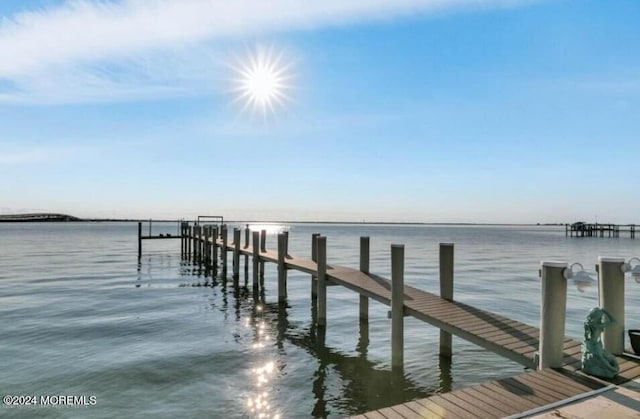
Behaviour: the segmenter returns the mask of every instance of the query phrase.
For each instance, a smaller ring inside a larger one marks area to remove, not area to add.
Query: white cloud
[[[184,52],[194,48],[209,55],[217,55],[210,41],[290,30],[304,30],[329,25],[340,25],[364,21],[388,19],[415,14],[427,14],[460,8],[501,7],[515,6],[532,0],[325,0],[319,1],[285,0],[139,0],[106,1],[74,0],[60,5],[6,17],[0,21],[0,101],[45,102],[112,100],[123,97],[169,96],[192,91],[200,76],[188,71],[181,75],[178,63],[204,63],[202,56],[186,53],[193,61],[185,61]],[[163,61],[150,68],[144,66],[145,57]],[[114,63],[117,71],[102,71]]]

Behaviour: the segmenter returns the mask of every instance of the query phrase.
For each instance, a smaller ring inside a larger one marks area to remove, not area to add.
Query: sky
[[[640,3],[636,0],[298,0],[118,0],[26,0],[0,3],[0,213],[59,212],[84,217],[191,219],[198,215],[223,215],[226,219],[261,220],[520,223],[603,222],[640,224]],[[257,56],[278,72],[281,99],[263,109],[249,103],[240,88]]]

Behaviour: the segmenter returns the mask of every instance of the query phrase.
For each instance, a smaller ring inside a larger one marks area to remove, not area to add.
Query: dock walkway
[[[405,284],[404,291],[404,316],[411,316],[507,358],[529,368],[535,368],[534,355],[538,349],[540,333],[538,328],[459,302],[446,300],[437,295]],[[389,306],[391,302],[391,281],[378,275],[362,272],[356,269],[342,266],[327,265],[327,279],[331,284],[339,285]],[[300,271],[314,276],[318,276],[317,263],[312,260],[287,255],[285,259],[286,268]],[[565,363],[570,364],[580,361],[580,342],[566,338],[564,344]],[[277,251],[268,250],[259,252],[261,261],[278,263]],[[253,255],[253,246],[240,246],[240,255]],[[235,243],[227,243],[227,252],[234,252]],[[223,242],[219,238],[217,245],[222,248]]]
[[[519,417],[524,413],[528,414],[607,389],[613,384],[619,384],[640,377],[640,363],[636,360],[621,356],[617,357],[621,370],[615,380],[606,381],[585,375],[581,371],[581,342],[565,337],[563,344],[563,367],[528,372],[512,377],[498,380],[385,408],[355,416],[360,419],[403,418],[478,418]],[[540,343],[540,329],[463,303],[443,298],[432,293],[404,285],[402,309],[404,316],[411,316],[532,369],[537,367],[536,353]],[[225,270],[227,252],[233,252],[235,262],[239,265],[239,255],[257,256],[257,262],[270,262],[281,264],[287,270],[296,270],[317,277],[319,273],[318,264],[313,260],[294,256],[265,248],[263,241],[255,253],[247,237],[244,243],[225,243],[226,239],[189,233],[185,239],[193,244],[194,248],[202,246],[197,252],[210,252],[213,247],[222,249]],[[329,284],[341,286],[386,305],[392,306],[392,281],[384,277],[352,268],[334,265],[326,265],[326,279]],[[240,267],[234,265],[234,275]],[[233,234],[238,239],[240,234]]]

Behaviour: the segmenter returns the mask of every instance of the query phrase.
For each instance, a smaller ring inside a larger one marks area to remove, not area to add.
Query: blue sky
[[[639,164],[640,148],[640,2],[633,0],[589,1],[547,0],[356,0],[312,2],[240,0],[71,1],[0,2],[0,212],[55,211],[86,217],[190,218],[199,214],[219,214],[231,219],[458,222],[569,222],[579,220],[640,224]],[[236,67],[258,50],[270,50],[289,66],[289,100],[265,116],[245,110],[233,90]]]

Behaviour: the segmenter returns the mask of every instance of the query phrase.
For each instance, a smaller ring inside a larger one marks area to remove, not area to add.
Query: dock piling
[[[403,370],[404,322],[404,245],[391,244],[392,285],[391,307],[392,325],[392,369]]]
[[[439,252],[439,269],[440,291],[440,296],[449,301],[453,301],[454,263],[454,247],[453,243],[440,243]],[[441,329],[440,331],[439,352],[440,356],[451,357],[452,355],[452,334]]]
[[[234,243],[233,254],[233,277],[234,281],[239,279],[240,252],[241,230],[238,228],[234,228],[234,240],[233,245]]]
[[[251,232],[250,234],[249,224],[246,224],[245,229],[245,240],[244,247],[246,250],[249,246],[250,236]],[[246,276],[248,273],[248,266],[249,268],[248,259],[249,258],[248,254],[245,254],[244,262],[244,266],[245,274]]]
[[[259,258],[260,233],[257,231],[253,231],[252,234],[252,276],[253,282],[252,280],[254,290],[258,290],[259,286],[259,262],[260,256]]]
[[[204,262],[207,268],[208,267],[210,266],[210,254],[211,256],[210,247],[210,226],[204,226]]]
[[[318,233],[312,233],[311,256],[311,260],[317,263],[317,238],[321,235]],[[317,277],[311,275],[311,296],[312,300],[317,299]]]
[[[317,322],[318,326],[326,326],[326,310],[327,306],[326,301],[327,297],[326,276],[327,264],[326,241],[326,236],[318,236],[316,240],[317,244],[317,271],[318,275],[317,284]]]
[[[368,274],[369,273],[370,257],[370,238],[367,236],[361,236],[360,239],[360,264],[359,268],[361,272]],[[359,297],[359,318],[360,322],[368,322],[369,300],[367,296],[360,294]]]
[[[266,230],[262,229],[260,232],[260,252],[266,252]],[[261,260],[259,264],[259,268],[260,286],[262,288],[264,288],[264,280],[265,262]]]
[[[598,257],[598,269],[599,279],[598,283],[599,293],[599,306],[609,312],[614,317],[615,322],[604,329],[602,340],[604,349],[615,355],[620,355],[624,352],[625,304],[625,291],[624,274],[622,267],[625,261],[623,258]]]
[[[284,233],[278,233],[278,242],[277,246],[278,252],[278,298],[279,302],[286,300],[286,277],[287,275],[285,263],[286,249],[286,237]]]
[[[191,226],[187,226],[187,236],[186,240],[187,248],[187,257],[190,261],[191,260],[192,246],[192,241],[191,239],[192,235],[192,231],[193,227]]]
[[[138,222],[138,261],[142,260],[141,259],[142,245],[142,223],[140,222]]]
[[[217,252],[218,246],[217,242],[218,236],[218,227],[213,225],[212,230],[212,266],[215,272],[216,268],[217,270],[218,260],[218,250]]]
[[[567,282],[564,276],[564,270],[567,269],[567,263],[563,262],[546,262],[541,262],[542,291],[540,331],[539,350],[539,360],[538,369],[551,368],[560,368],[563,364],[563,345],[565,330]]]
[[[226,279],[227,267],[227,255],[228,235],[228,231],[226,225],[223,225],[222,228],[221,232],[222,244],[221,251],[222,263],[223,277],[225,277]]]

